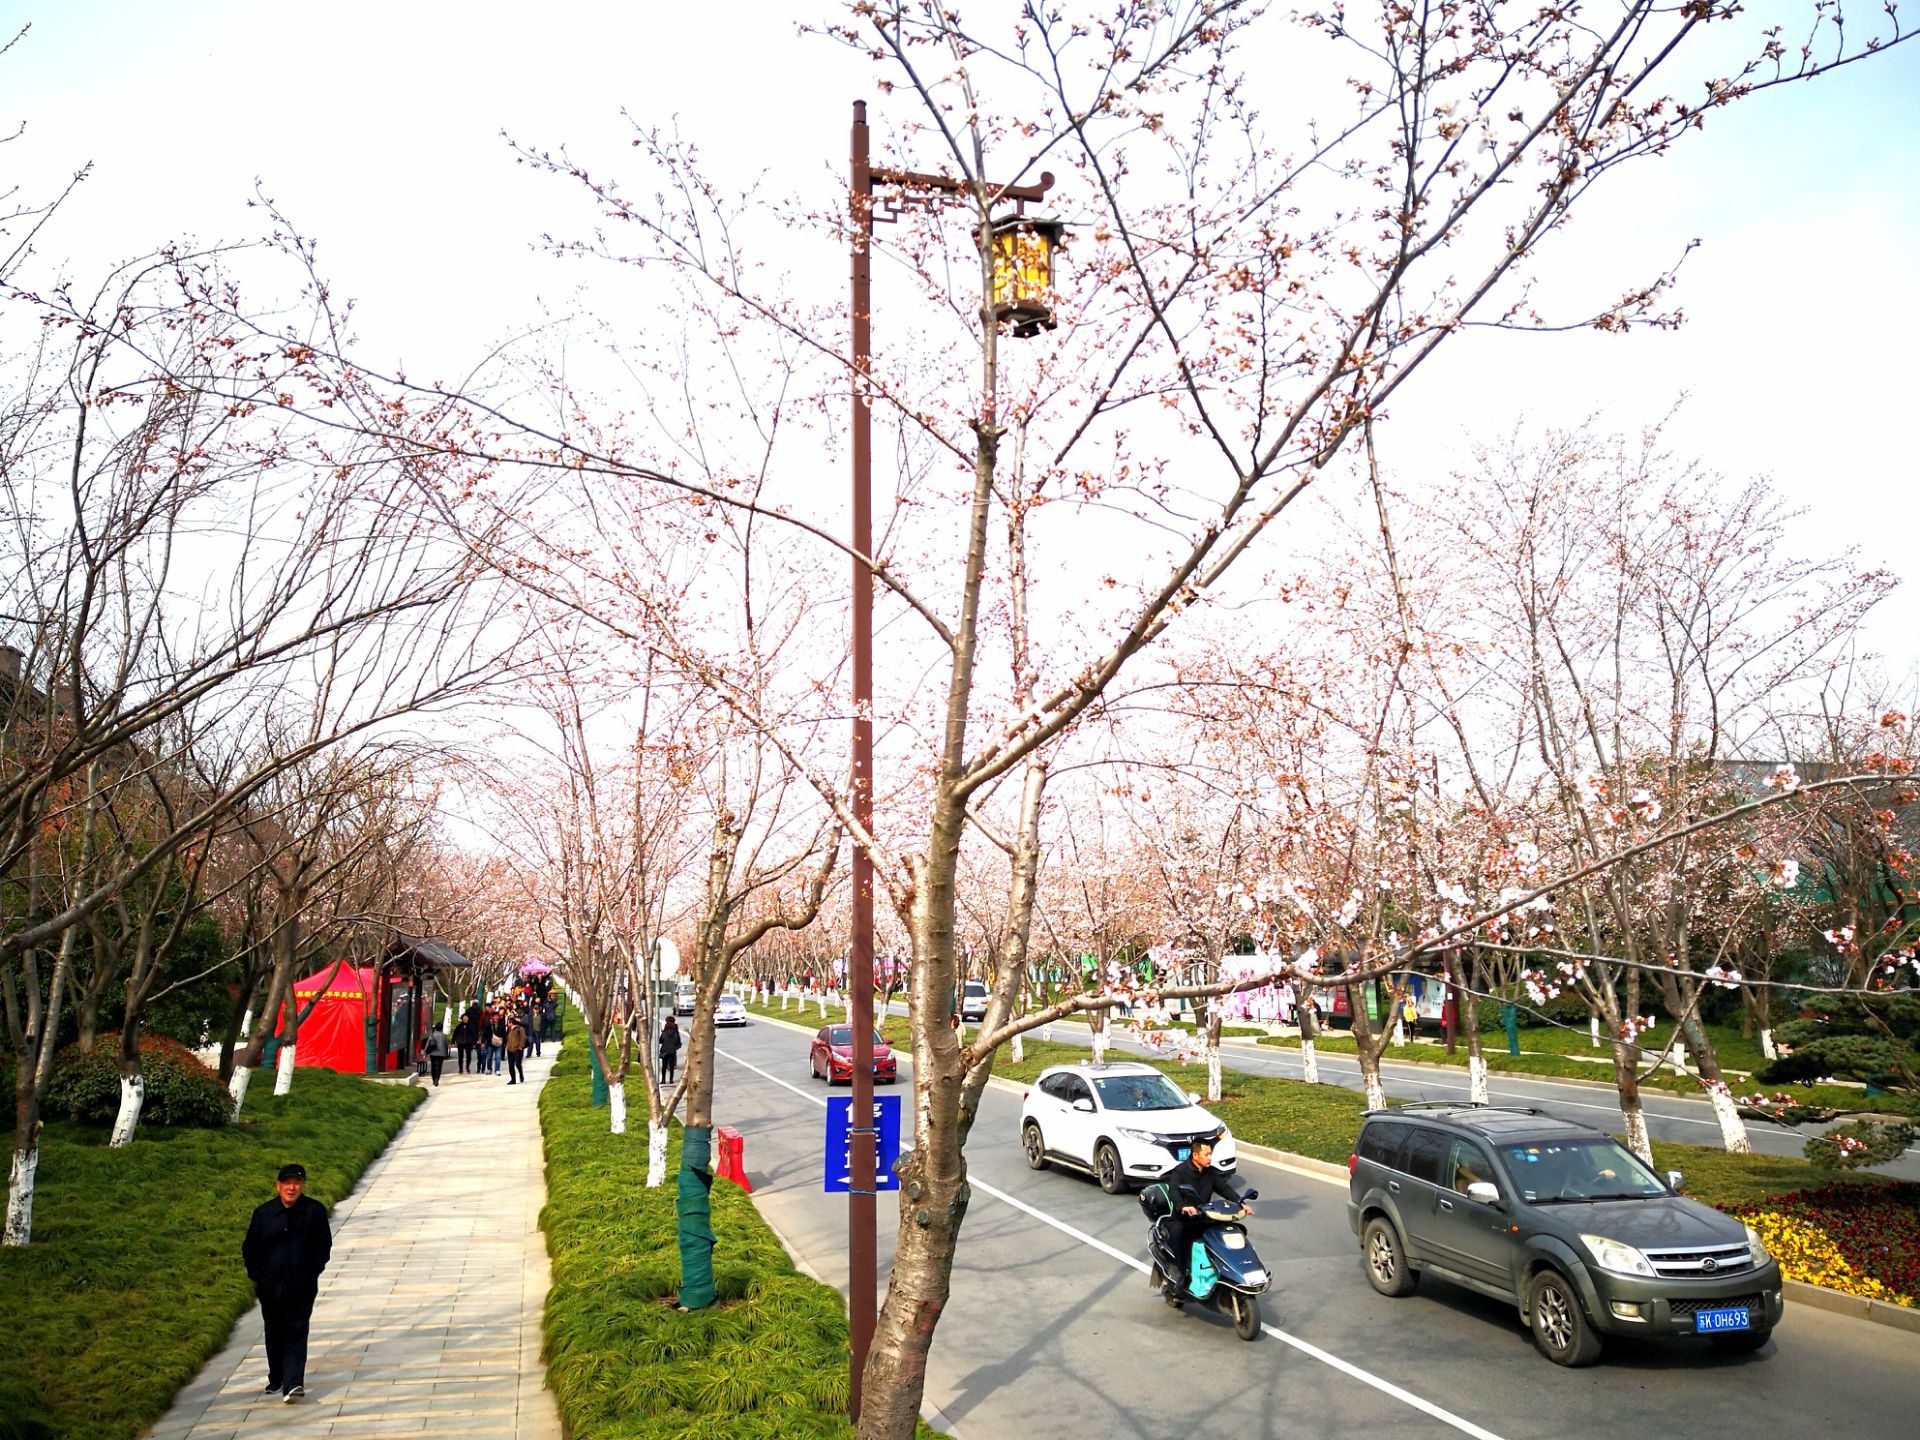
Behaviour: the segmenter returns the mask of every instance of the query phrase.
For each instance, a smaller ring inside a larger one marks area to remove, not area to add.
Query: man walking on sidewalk
[[[282,1165],[277,1176],[275,1196],[254,1210],[242,1248],[244,1263],[262,1307],[268,1365],[267,1393],[282,1393],[289,1405],[305,1394],[304,1375],[309,1325],[319,1277],[330,1257],[331,1237],[327,1208],[303,1193],[306,1175],[300,1163]]]

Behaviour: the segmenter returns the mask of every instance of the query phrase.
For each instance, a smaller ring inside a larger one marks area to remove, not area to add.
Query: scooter
[[[1191,1303],[1207,1304],[1230,1318],[1239,1338],[1250,1341],[1261,1331],[1259,1296],[1269,1288],[1270,1279],[1235,1212],[1201,1211],[1201,1218],[1209,1223],[1184,1254],[1176,1254],[1173,1239],[1175,1202],[1163,1184],[1142,1191],[1142,1205],[1151,1220],[1149,1285],[1177,1310]],[[1257,1191],[1247,1191],[1243,1201],[1257,1199]]]

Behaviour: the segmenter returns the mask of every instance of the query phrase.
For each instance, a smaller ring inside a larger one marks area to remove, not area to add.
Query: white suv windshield
[[[1183,1094],[1161,1074],[1142,1074],[1096,1079],[1094,1084],[1104,1108],[1114,1111],[1143,1111],[1187,1108],[1188,1102]]]
[[[1500,1147],[1501,1160],[1526,1199],[1536,1204],[1592,1200],[1646,1198],[1666,1193],[1665,1187],[1635,1155],[1608,1137],[1558,1139],[1548,1142],[1510,1144]]]

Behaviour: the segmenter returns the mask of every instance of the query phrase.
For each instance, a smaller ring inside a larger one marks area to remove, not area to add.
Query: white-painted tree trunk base
[[[1015,1034],[1010,1043],[1010,1058],[1012,1063],[1021,1063],[1023,1059],[1023,1034]]]
[[[244,1040],[249,1039],[254,1017],[254,1011],[249,1007],[243,1014],[239,1035],[239,1039]]]
[[[1405,1046],[1406,1040],[1403,1022],[1397,1018],[1393,1024],[1390,1044],[1396,1047]]]
[[[1590,1043],[1592,1047],[1599,1048],[1601,1044],[1598,1016],[1590,1016]]]
[[[1629,1148],[1647,1164],[1652,1167],[1653,1157],[1644,1115],[1637,1102],[1630,1107],[1622,1106],[1623,1129]]]
[[[238,1123],[246,1094],[252,1075],[252,1068],[244,1065],[236,1064],[229,1082],[229,1092],[233,1102],[230,1123]]]
[[[1708,1088],[1720,1128],[1724,1147],[1730,1153],[1751,1154],[1751,1144],[1744,1121],[1739,1114],[1730,1092],[1724,1084],[1715,1084]]]
[[[1486,1062],[1483,1056],[1475,1054],[1468,1057],[1468,1064],[1470,1087],[1470,1102],[1482,1104],[1488,1103],[1488,1074]]]
[[[823,1020],[827,1017],[827,999],[824,992],[817,997],[819,1017]]]
[[[1218,1045],[1210,1044],[1207,1049],[1206,1059],[1207,1075],[1207,1086],[1206,1097],[1209,1102],[1216,1103],[1220,1101],[1222,1096],[1221,1065]]]
[[[122,1076],[120,1105],[110,1136],[110,1147],[122,1147],[131,1143],[137,1130],[144,1101],[144,1077],[136,1075],[132,1077]]]
[[[664,1184],[666,1176],[666,1156],[669,1130],[665,1124],[657,1124],[650,1121],[648,1125],[648,1164],[646,1182],[647,1188],[657,1188]]]
[[[449,1000],[444,1007],[441,1029],[450,1032],[453,1026],[454,1004]]]
[[[790,991],[781,991],[781,1009],[783,1013],[789,1008],[789,1004],[792,997]]]
[[[1363,1074],[1363,1079],[1366,1107],[1371,1110],[1385,1109],[1387,1103],[1382,1082],[1377,1072]]]
[[[1092,1058],[1094,1063],[1104,1063],[1107,1047],[1107,1036],[1105,1030],[1096,1030],[1092,1036]]]
[[[608,1094],[610,1125],[610,1133],[617,1135],[626,1134],[626,1099],[624,1089],[624,1082],[611,1082],[608,1086]]]
[[[1309,1039],[1303,1039],[1301,1047],[1303,1078],[1307,1084],[1320,1084],[1319,1078],[1315,1042]]]
[[[1759,1044],[1764,1057],[1770,1061],[1778,1058],[1770,1027],[1762,1026],[1759,1030]]]
[[[1053,1039],[1053,1025],[1050,1023],[1042,1027],[1041,1036],[1043,1042],[1051,1043]]]
[[[277,1058],[274,1091],[275,1096],[283,1096],[290,1093],[295,1061],[295,1047],[291,1045],[283,1045],[279,1050]]]
[[[11,1164],[7,1208],[4,1232],[0,1237],[0,1244],[12,1247],[23,1247],[30,1243],[33,1198],[38,1159],[37,1144],[23,1153],[15,1150]]]

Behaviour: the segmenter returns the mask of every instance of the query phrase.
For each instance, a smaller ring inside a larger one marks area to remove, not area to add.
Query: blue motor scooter
[[[1244,1340],[1253,1340],[1261,1328],[1259,1296],[1269,1288],[1270,1278],[1234,1212],[1201,1211],[1206,1226],[1181,1254],[1176,1252],[1177,1204],[1166,1183],[1147,1186],[1141,1193],[1141,1207],[1151,1221],[1149,1285],[1177,1309],[1191,1303],[1207,1304],[1230,1318],[1236,1333]],[[1257,1191],[1247,1191],[1242,1200],[1257,1199]]]

